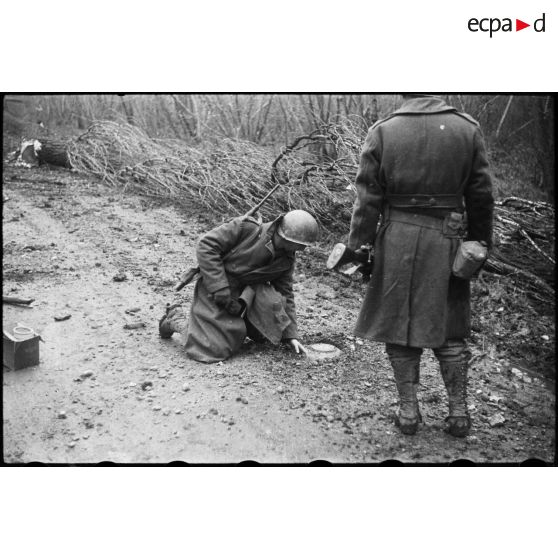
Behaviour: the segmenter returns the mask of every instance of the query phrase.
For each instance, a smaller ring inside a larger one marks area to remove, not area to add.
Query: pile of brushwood
[[[128,124],[109,121],[95,121],[83,135],[64,143],[47,139],[26,142],[27,151],[33,145],[38,162],[64,166],[93,174],[108,184],[125,190],[131,188],[144,194],[172,199],[186,205],[203,207],[216,214],[230,216],[243,214],[259,202],[270,189],[279,182],[283,185],[261,210],[264,218],[295,207],[307,209],[317,217],[325,231],[331,232],[342,229],[350,214],[353,195],[345,189],[353,183],[362,131],[349,121],[345,125],[329,126],[295,139],[291,145],[284,147],[277,156],[269,149],[246,141],[224,138],[214,142],[192,146],[178,140],[151,139],[140,129]]]
[[[353,185],[366,126],[360,121],[349,119],[320,127],[309,134],[298,137],[275,154],[270,149],[249,142],[226,138],[192,146],[178,140],[151,139],[140,129],[125,123],[95,121],[84,134],[63,144],[40,140],[33,143],[38,162],[58,164],[92,174],[111,185],[124,190],[131,189],[148,195],[170,199],[179,204],[209,209],[211,214],[230,217],[241,215],[257,204],[271,188],[280,183],[279,188],[260,211],[264,219],[293,208],[305,209],[316,216],[324,233],[322,239],[328,242],[347,234],[355,195]],[[513,197],[496,201],[494,231],[494,247],[482,274],[480,283],[499,284],[499,278],[505,278],[515,298],[505,303],[524,305],[527,299],[540,315],[554,315],[554,289],[555,245],[554,208],[552,204]]]

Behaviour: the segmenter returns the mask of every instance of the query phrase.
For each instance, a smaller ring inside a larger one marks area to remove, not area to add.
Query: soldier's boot
[[[449,416],[445,419],[448,423],[448,431],[452,436],[459,437],[464,437],[468,435],[471,427],[471,422],[467,406],[467,380],[468,364],[465,362],[441,362],[440,365],[442,376],[448,393],[449,405]]]
[[[402,433],[408,435],[414,435],[417,431],[419,422],[423,422],[419,409],[417,397],[417,393],[419,382],[419,373],[420,363],[412,360],[398,360],[392,359],[392,365],[400,401],[400,408],[397,420],[397,424]]]
[[[183,310],[180,308],[180,304],[167,305],[165,313],[159,321],[159,334],[161,338],[168,339],[172,337],[173,333],[177,332],[179,333],[183,331],[185,326],[187,323],[187,318],[184,314]]]

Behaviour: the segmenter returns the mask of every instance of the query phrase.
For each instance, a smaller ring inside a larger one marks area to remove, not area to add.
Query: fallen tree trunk
[[[38,140],[41,144],[41,148],[38,152],[38,158],[40,162],[68,168],[71,167],[68,156],[68,144],[64,142],[48,139],[50,140]]]
[[[71,167],[68,155],[69,144],[58,140],[48,139],[39,139],[31,141],[27,141],[22,144],[20,156],[23,161],[29,164],[44,164],[44,163],[67,168]]]

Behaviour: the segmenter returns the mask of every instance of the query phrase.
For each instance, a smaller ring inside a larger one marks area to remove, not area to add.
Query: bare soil
[[[456,440],[444,432],[447,398],[436,361],[429,350],[423,354],[420,397],[424,422],[415,436],[402,436],[392,421],[398,406],[394,382],[382,345],[356,339],[351,335],[365,287],[358,281],[324,270],[329,244],[312,249],[298,260],[295,289],[302,343],[332,343],[342,350],[342,357],[330,363],[311,362],[281,347],[246,342],[242,352],[224,363],[207,365],[188,360],[176,335],[170,341],[158,338],[157,323],[167,303],[191,301],[192,285],[178,294],[172,289],[180,272],[195,263],[194,246],[197,237],[219,222],[219,216],[203,214],[196,208],[179,207],[130,192],[115,190],[77,173],[50,168],[21,169],[9,164],[4,166],[3,193],[10,199],[3,204],[3,294],[35,298],[32,308],[3,304],[3,323],[17,321],[33,327],[42,336],[40,365],[16,371],[3,368],[3,458],[8,463],[42,462],[47,463],[156,463],[178,461],[194,463],[235,463],[250,460],[266,463],[308,463],[319,459],[337,463],[371,463],[394,459],[404,462],[447,462],[466,458],[478,463],[521,462],[529,458],[555,461],[555,386],[547,370],[528,369],[506,355],[480,331],[473,336],[469,397],[473,426],[470,437]],[[144,328],[124,329],[124,324],[144,321]],[[70,313],[71,318],[57,322],[54,317]],[[113,280],[121,272],[126,280]]]

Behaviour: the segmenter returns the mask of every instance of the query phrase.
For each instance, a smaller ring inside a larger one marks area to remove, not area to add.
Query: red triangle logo
[[[530,26],[531,25],[522,21],[523,20],[516,19],[516,31],[519,31],[526,28]]]

